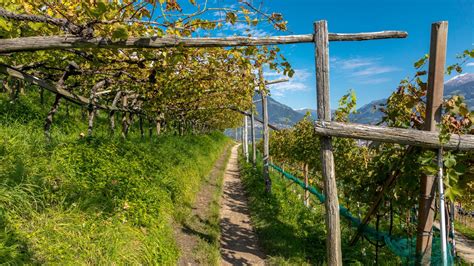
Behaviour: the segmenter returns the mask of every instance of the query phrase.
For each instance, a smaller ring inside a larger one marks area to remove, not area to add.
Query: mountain
[[[271,97],[268,97],[269,121],[272,124],[280,128],[289,128],[299,121],[309,112],[314,120],[317,118],[317,114],[316,110],[307,108],[294,110],[292,108],[277,101]],[[467,105],[472,109],[474,109],[474,73],[467,73],[458,75],[445,82],[444,94],[446,99],[454,95],[461,95],[465,97]],[[382,117],[382,113],[378,109],[379,106],[385,103],[387,99],[381,99],[370,102],[358,109],[356,114],[351,114],[349,118],[352,123],[374,124],[381,121]],[[262,111],[261,108],[261,98],[259,94],[257,94],[253,97],[258,113],[257,117],[261,118]],[[256,122],[257,131],[256,132],[257,138],[259,138],[261,134],[261,123]],[[231,133],[226,131],[230,136],[234,136],[234,133]]]
[[[302,108],[304,109],[300,109],[294,110],[301,114],[306,115],[308,112],[311,116],[311,118],[316,119],[317,117],[317,110],[308,108]]]
[[[464,73],[466,74],[461,74],[454,77],[445,82],[444,93],[444,98],[449,98],[455,95],[460,95],[465,97],[466,102],[472,111],[474,108],[474,73]],[[380,99],[365,105],[358,109],[358,113],[350,116],[350,121],[357,123],[369,124],[373,124],[381,121],[382,113],[376,107],[381,105],[385,103],[387,99]]]
[[[292,126],[302,119],[304,115],[294,110],[290,107],[279,102],[272,97],[268,97],[268,101],[267,103],[268,107],[269,119],[269,123],[281,128],[287,128]],[[257,94],[253,97],[253,101],[256,102],[257,112],[258,113],[257,117],[261,118],[262,116],[261,95]]]
[[[349,121],[356,123],[369,124],[374,124],[382,120],[383,113],[379,111],[379,107],[384,104],[386,103],[387,99],[379,99],[381,100],[377,100],[370,102],[371,103],[365,105],[358,109],[356,114],[350,114],[349,117]]]
[[[444,94],[448,98],[454,95],[461,95],[465,97],[466,102],[472,110],[474,107],[474,73],[464,73],[466,74],[461,74],[452,78],[445,83]]]

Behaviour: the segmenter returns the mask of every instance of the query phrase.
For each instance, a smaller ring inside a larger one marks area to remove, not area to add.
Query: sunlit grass
[[[127,139],[110,135],[106,114],[100,112],[92,138],[80,138],[80,132],[86,132],[87,125],[81,117],[81,109],[70,106],[68,115],[62,106],[53,123],[51,143],[46,141],[42,127],[48,108],[49,101],[43,107],[37,103],[35,97],[22,97],[13,105],[0,93],[0,262],[12,264],[54,264],[71,265],[83,264],[100,265],[175,264],[180,255],[174,239],[171,223],[190,207],[201,183],[209,172],[228,141],[222,134],[175,136],[166,134],[160,137],[141,138],[138,129],[133,127]]]

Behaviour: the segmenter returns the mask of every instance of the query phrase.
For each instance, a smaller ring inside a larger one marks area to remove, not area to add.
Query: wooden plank
[[[340,228],[339,205],[335,175],[335,168],[331,138],[332,137],[324,136],[321,139],[321,151],[322,173],[324,181],[324,191],[326,198],[325,204],[326,212],[326,222],[327,236],[326,240],[327,258],[327,262],[329,266],[338,265],[342,265],[341,235]],[[317,96],[317,105],[318,119],[325,121],[331,121],[331,115],[329,93],[329,39],[327,26],[327,22],[323,20],[314,23],[315,43],[316,78]]]
[[[280,83],[287,82],[290,80],[287,78],[280,78],[282,79],[270,80],[272,81],[265,80],[265,85],[270,85]]]
[[[450,139],[447,143],[442,145],[439,141],[439,133],[435,132],[430,132],[412,129],[393,128],[369,125],[350,123],[318,121],[315,124],[315,132],[320,135],[327,136],[352,138],[391,143],[396,143],[404,145],[408,145],[434,149],[442,147],[447,150],[457,150],[470,151],[474,150],[474,135],[451,135]]]
[[[245,46],[254,46],[301,43],[311,43],[314,39],[313,34],[304,34],[302,35],[293,35],[262,37],[249,37],[243,36],[221,37],[195,38],[187,38],[170,36],[158,37],[131,37],[126,40],[116,41],[105,38],[92,38],[88,39],[80,37],[64,36],[45,36],[25,37],[6,39],[0,39],[0,53],[5,53],[54,49],[87,48],[103,48],[107,49],[116,48],[161,48],[181,46],[184,47],[222,47]],[[329,34],[329,41],[356,41],[382,39],[397,38],[406,38],[408,34],[402,31],[382,31],[380,32],[354,33],[335,33]]]
[[[436,132],[436,126],[441,120],[441,114],[443,98],[444,84],[444,72],[446,60],[447,39],[448,25],[447,21],[432,23],[431,31],[430,50],[427,91],[427,102],[425,122],[425,130],[432,132]],[[436,175],[423,175],[421,179],[419,204],[417,236],[416,250],[420,264],[429,264],[431,259],[432,236],[432,232],[435,210],[435,197],[436,183],[435,185]]]

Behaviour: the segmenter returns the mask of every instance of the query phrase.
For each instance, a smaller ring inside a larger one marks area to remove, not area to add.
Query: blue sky
[[[435,0],[389,1],[384,0],[372,1],[327,0],[323,1],[297,0],[264,1],[264,3],[269,12],[278,12],[283,14],[288,23],[289,32],[283,34],[306,34],[313,32],[313,21],[327,19],[329,32],[346,33],[391,30],[403,30],[409,33],[408,39],[398,39],[355,42],[330,42],[331,71],[330,75],[331,107],[336,108],[338,99],[350,89],[355,89],[358,99],[358,107],[375,100],[389,96],[395,89],[401,79],[414,75],[413,63],[429,51],[429,46],[431,23],[442,20],[449,21],[447,64],[457,62],[456,56],[466,49],[474,49],[474,0],[451,0],[439,1]],[[270,89],[273,97],[295,109],[316,107],[314,63],[314,46],[311,44],[281,45],[282,52],[296,71],[294,78],[288,83],[272,85]],[[262,27],[255,33],[263,35],[282,34],[274,31],[269,27]],[[465,72],[474,72],[474,62],[464,67]],[[266,72],[267,79],[279,78],[275,73]]]

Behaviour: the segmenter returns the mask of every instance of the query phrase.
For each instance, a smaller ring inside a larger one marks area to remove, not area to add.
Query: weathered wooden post
[[[305,163],[303,164],[304,178],[304,183],[305,187],[304,196],[304,203],[306,207],[309,207],[309,193],[308,188],[309,184],[308,182],[309,168],[307,163]]]
[[[446,60],[447,35],[448,25],[446,21],[438,22],[432,24],[431,33],[430,52],[428,76],[427,89],[427,102],[425,122],[425,131],[436,131],[436,125],[440,122],[441,118],[444,84],[444,72]],[[429,264],[431,260],[432,234],[432,230],[435,208],[435,175],[424,175],[421,181],[421,193],[419,201],[418,223],[417,234],[417,243],[416,247],[418,262],[423,265]]]
[[[246,115],[244,115],[244,152],[247,164],[249,162],[249,158],[248,143],[248,120]]]
[[[265,191],[270,194],[271,190],[271,180],[269,176],[269,166],[268,162],[269,158],[269,131],[268,120],[267,97],[267,93],[265,90],[265,83],[263,75],[263,70],[261,66],[260,66],[258,71],[259,73],[260,92],[262,101],[263,125],[263,175],[265,182]]]
[[[255,123],[254,116],[253,105],[250,114],[251,112],[251,132],[252,150],[252,162],[254,169],[256,166],[256,149],[255,132]]]
[[[326,226],[328,234],[326,239],[327,259],[328,265],[342,265],[341,237],[340,228],[339,204],[335,176],[335,172],[333,152],[332,148],[331,137],[321,137],[321,151],[322,173],[324,180],[324,191],[326,198],[325,204],[326,212]],[[327,21],[322,20],[314,23],[314,32],[315,36],[314,40],[316,50],[315,54],[316,68],[317,105],[318,120],[323,121],[331,121],[331,114],[329,92],[329,41],[327,25]]]

